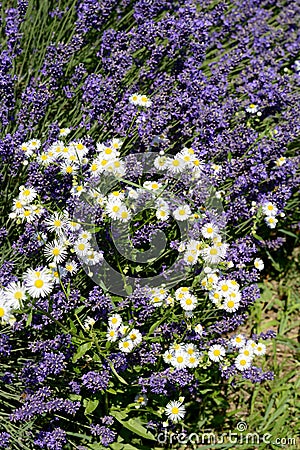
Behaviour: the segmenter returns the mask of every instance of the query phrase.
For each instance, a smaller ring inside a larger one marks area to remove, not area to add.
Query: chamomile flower
[[[254,261],[254,266],[257,270],[262,271],[264,268],[264,263],[262,259],[258,258],[257,257]]]
[[[199,365],[200,361],[200,354],[198,352],[194,352],[196,353],[187,356],[187,367],[191,368],[195,368]]]
[[[247,343],[246,342],[246,346],[239,348],[239,354],[250,359],[252,359],[254,354],[254,349],[251,347],[247,345]]]
[[[138,101],[138,105],[144,107],[148,108],[149,107],[152,105],[152,101],[145,95],[140,95]]]
[[[157,219],[161,221],[165,221],[168,220],[170,213],[171,212],[167,209],[160,208],[162,209],[156,209],[156,215]]]
[[[139,330],[138,330],[134,328],[128,333],[127,337],[132,341],[134,346],[135,346],[141,343],[142,341],[142,335]]]
[[[85,256],[83,256],[83,262],[89,266],[90,266],[98,264],[102,261],[103,261],[103,253],[95,250],[89,250]]]
[[[29,142],[25,142],[21,144],[20,149],[25,155],[27,157],[28,157],[32,156],[33,152],[33,148],[30,146]]]
[[[278,211],[278,209],[276,205],[270,202],[266,202],[268,203],[263,204],[262,209],[263,213],[267,216],[270,216],[275,217]]]
[[[191,213],[191,210],[189,206],[190,205],[184,204],[180,206],[173,211],[173,215],[175,219],[175,220],[182,221],[186,220],[190,217]]]
[[[239,301],[234,300],[234,299],[230,297],[225,299],[223,305],[223,309],[227,312],[234,312],[238,310],[239,306],[240,306]]]
[[[235,359],[235,361],[234,363],[237,369],[241,371],[243,371],[249,368],[251,365],[252,360],[244,355],[243,354],[239,354]]]
[[[38,150],[41,146],[41,141],[38,139],[32,139],[27,142],[28,147],[33,150]]]
[[[265,216],[265,221],[268,227],[272,229],[276,228],[276,225],[278,221],[275,217],[271,216],[267,216],[266,218]]]
[[[72,261],[67,261],[65,264],[65,268],[71,275],[75,274],[78,270],[78,265],[75,261],[71,260]]]
[[[171,421],[176,422],[177,422],[184,418],[186,411],[185,406],[179,401],[170,401],[167,405],[165,409],[165,413]]]
[[[209,246],[204,249],[200,251],[200,253],[205,262],[205,263],[212,264],[217,264],[222,261],[223,258],[224,260],[224,254],[222,250],[223,249],[218,246],[214,245],[213,246]]]
[[[120,211],[123,205],[121,200],[119,198],[115,198],[107,201],[105,208],[106,213],[107,213],[110,218],[115,220],[119,218]]]
[[[119,210],[116,215],[116,218],[121,221],[124,222],[128,222],[131,218],[131,213],[129,209],[124,205],[121,205],[120,209]]]
[[[213,291],[213,290],[209,292],[209,298],[212,303],[216,305],[220,305],[221,303],[222,295],[221,291]]]
[[[245,337],[241,334],[238,334],[230,339],[230,344],[235,348],[243,348],[245,345],[246,341]]]
[[[124,352],[125,353],[129,353],[133,350],[134,346],[133,341],[127,338],[123,339],[119,342],[119,347],[120,351]]]
[[[62,235],[66,228],[66,220],[63,214],[59,213],[56,212],[47,219],[45,220],[45,224],[47,227],[49,231],[54,232],[58,235]]]
[[[87,256],[88,252],[91,250],[91,246],[89,242],[85,240],[77,240],[73,245],[73,247],[77,255],[83,257]]]
[[[186,367],[188,362],[188,357],[187,353],[183,350],[178,350],[180,351],[176,351],[171,361],[170,360],[171,365],[177,369],[182,369]]]
[[[204,329],[202,325],[201,324],[197,324],[194,328],[194,330],[197,334],[201,336],[203,333]]]
[[[157,191],[161,189],[162,188],[162,184],[158,182],[154,181],[147,181],[143,183],[143,187],[148,190],[155,191]]]
[[[4,297],[8,303],[12,305],[15,309],[21,307],[19,306],[23,304],[22,303],[26,298],[26,289],[25,285],[19,282],[11,282],[4,290]]]
[[[248,113],[253,114],[257,113],[258,111],[258,106],[255,104],[252,103],[248,105],[245,109]]]
[[[208,355],[209,359],[215,362],[221,361],[224,357],[226,353],[225,349],[223,346],[219,345],[214,345],[209,348]]]
[[[106,337],[109,342],[113,342],[117,341],[118,337],[118,332],[117,328],[109,327],[106,334]]]
[[[59,131],[59,136],[61,137],[65,137],[70,134],[71,130],[70,128],[61,128]]]
[[[180,300],[188,296],[190,296],[190,291],[188,287],[183,286],[183,287],[178,288],[175,292],[175,296],[176,300]]]
[[[180,304],[184,311],[191,311],[195,309],[197,307],[197,303],[198,303],[197,299],[194,295],[190,295],[185,297],[180,300]]]
[[[275,162],[275,164],[278,168],[279,167],[283,166],[286,162],[286,157],[282,156],[283,157],[279,157]]]
[[[48,295],[52,290],[54,285],[54,281],[48,269],[44,268],[39,270],[29,269],[25,272],[24,276],[24,280],[27,292],[34,298],[44,297]]]
[[[183,159],[175,156],[174,158],[169,158],[167,162],[167,168],[171,173],[176,174],[182,172],[184,169],[185,171],[185,163]]]
[[[110,316],[108,320],[108,323],[109,327],[114,328],[114,329],[119,328],[122,324],[122,318],[119,314],[115,314],[111,316]]]
[[[73,175],[77,174],[78,170],[78,166],[74,163],[66,161],[61,164],[61,172],[66,175]]]
[[[219,232],[219,228],[210,222],[206,224],[201,228],[201,232],[204,238],[208,239],[209,238],[213,238],[217,236]]]
[[[59,264],[65,260],[67,255],[67,251],[66,247],[64,243],[56,240],[55,239],[52,243],[48,243],[45,247],[44,253],[46,257],[47,260],[52,262],[52,260],[55,264]]]
[[[254,354],[259,356],[264,355],[265,355],[266,351],[266,345],[262,343],[258,343],[254,349]]]
[[[13,316],[12,313],[12,307],[9,303],[5,302],[0,302],[0,322],[3,324],[5,324],[9,322]]]
[[[129,98],[129,102],[134,105],[139,105],[140,95],[136,93],[132,95]]]
[[[137,394],[135,397],[134,402],[138,403],[137,404],[137,407],[146,406],[148,402],[148,399],[146,395],[142,394]]]
[[[29,186],[21,186],[19,189],[20,193],[19,194],[19,200],[24,204],[28,204],[30,203],[36,198],[37,194],[36,190],[33,188]]]
[[[184,253],[183,260],[189,265],[193,265],[197,263],[199,255],[199,252],[194,250],[189,250],[191,251],[187,251]]]
[[[155,158],[154,163],[154,167],[158,170],[164,170],[168,168],[169,166],[170,160],[171,159],[165,156],[159,156]]]
[[[88,241],[92,238],[92,234],[90,232],[83,230],[85,231],[80,232],[78,236],[78,238],[79,240]]]
[[[91,317],[87,317],[84,322],[83,325],[85,330],[87,330],[87,331],[91,329],[91,327],[92,329],[95,323],[96,323],[95,319],[94,319]]]
[[[164,352],[162,356],[165,363],[170,364],[171,364],[171,362],[174,356],[174,352],[172,352],[169,350],[168,350]]]

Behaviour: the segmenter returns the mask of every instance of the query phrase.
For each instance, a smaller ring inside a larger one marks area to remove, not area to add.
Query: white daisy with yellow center
[[[28,269],[24,275],[24,280],[27,292],[34,298],[44,297],[51,293],[54,285],[54,281],[50,271],[46,268],[39,269],[41,270]]]
[[[215,362],[221,361],[224,357],[226,353],[225,348],[221,345],[216,345],[218,344],[214,345],[209,348],[208,355],[209,359]]]
[[[185,415],[186,411],[185,406],[179,401],[170,401],[167,405],[165,409],[165,413],[171,421],[176,422],[177,422],[183,419]]]

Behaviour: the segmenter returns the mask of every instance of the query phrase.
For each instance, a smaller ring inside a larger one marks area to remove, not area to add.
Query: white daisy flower
[[[87,317],[84,322],[83,324],[84,328],[84,329],[88,331],[89,330],[93,327],[96,322],[92,317]]]
[[[12,318],[13,318],[12,311],[12,306],[8,303],[0,301],[0,322],[3,324],[9,323]]]
[[[167,161],[167,169],[172,173],[176,174],[181,172],[185,170],[185,162],[179,157],[174,156],[176,157],[172,158],[169,158]]]
[[[127,353],[131,352],[133,350],[134,346],[133,341],[129,339],[125,338],[126,339],[122,339],[119,343],[119,348],[122,352]]]
[[[178,369],[182,369],[186,367],[187,365],[188,360],[187,356],[188,356],[186,352],[183,350],[178,350],[180,351],[176,351],[171,361],[171,365],[176,368]]]
[[[262,343],[258,343],[254,349],[254,354],[259,356],[264,355],[265,355],[266,351],[266,345]]]
[[[189,205],[185,204],[180,206],[173,211],[173,215],[176,221],[177,220],[182,221],[186,220],[190,217],[191,213],[191,209],[190,209]]]
[[[209,359],[210,359],[215,362],[221,361],[225,355],[226,353],[225,348],[221,345],[214,345],[209,348],[208,355]]]
[[[78,166],[77,165],[73,163],[68,163],[70,162],[66,161],[62,163],[60,167],[61,167],[61,172],[64,174],[69,175],[73,175],[77,174],[78,170]]]
[[[36,198],[37,194],[36,190],[33,188],[29,186],[28,187],[24,186],[20,186],[19,191],[20,191],[19,196],[19,200],[24,204],[28,204],[30,203]]]
[[[257,270],[262,271],[264,268],[264,263],[262,259],[258,258],[257,257],[254,261],[254,266]]]
[[[266,218],[265,216],[265,221],[268,227],[272,229],[274,229],[275,228],[278,221],[275,217],[271,216],[267,216]]]
[[[222,249],[222,248],[219,247],[214,245],[215,246],[208,247],[200,251],[200,253],[205,262],[205,263],[212,264],[217,264],[223,260],[224,256]]]
[[[238,370],[243,371],[251,366],[251,358],[249,358],[242,354],[239,354],[235,359],[235,363],[234,363]]]
[[[133,328],[129,333],[127,336],[127,338],[128,338],[132,341],[134,346],[135,346],[141,343],[142,341],[142,335],[139,330]]]
[[[201,324],[197,324],[194,328],[194,330],[197,334],[202,335],[204,330],[203,326]]]
[[[22,303],[26,298],[26,289],[25,285],[19,282],[13,282],[6,286],[3,292],[4,296],[4,297],[9,304],[13,305],[13,308],[17,309],[18,308],[22,305]]]
[[[45,224],[47,227],[49,231],[54,232],[59,235],[61,235],[66,228],[67,223],[65,218],[63,214],[55,212],[55,213],[51,215],[48,219],[45,220]]]
[[[195,368],[199,365],[200,361],[200,355],[199,353],[195,353],[191,355],[188,355],[187,360],[187,367],[191,368]]]
[[[74,251],[75,249],[76,254],[82,257],[86,257],[88,253],[91,249],[91,246],[89,242],[85,240],[77,240],[73,245]]]
[[[44,253],[45,255],[47,260],[52,262],[52,260],[55,264],[59,264],[65,260],[67,255],[67,250],[64,243],[63,243],[59,241],[55,240],[51,243],[49,243],[45,246]]]
[[[164,156],[159,156],[155,158],[154,163],[154,167],[158,170],[166,170],[169,166],[170,162],[170,158],[167,157],[163,155]]]
[[[187,296],[180,300],[180,304],[182,308],[186,311],[190,311],[194,310],[197,306],[198,301],[196,297],[192,295],[188,296]]]
[[[69,133],[70,135],[71,129],[69,128],[61,128],[59,131],[59,135],[62,137],[64,137],[68,135]]]
[[[279,167],[283,166],[286,162],[286,157],[282,156],[283,157],[279,157],[275,162],[276,166]]]
[[[71,260],[73,261],[69,261],[65,263],[65,268],[71,275],[75,274],[78,270],[78,265],[75,261]]]
[[[180,300],[188,296],[190,296],[190,292],[188,287],[179,287],[175,292],[175,298],[178,300]]]
[[[174,352],[172,352],[168,350],[164,352],[162,356],[165,363],[170,364],[171,364],[171,362],[174,356]]]
[[[147,108],[151,106],[152,105],[152,101],[145,95],[139,95],[138,104],[140,106],[146,107]]]
[[[277,215],[278,209],[276,205],[271,202],[267,202],[263,204],[262,209],[263,213],[267,216],[271,216],[273,217]]]
[[[134,105],[139,105],[140,95],[136,93],[132,95],[129,98],[129,102]]]
[[[108,323],[109,327],[116,329],[120,327],[122,324],[122,318],[119,314],[115,314],[111,316],[110,316],[108,320]]]
[[[219,232],[219,228],[210,222],[206,224],[201,228],[201,232],[204,238],[208,239],[209,238],[213,238],[217,237]]]
[[[194,250],[189,250],[191,251],[186,251],[183,256],[183,260],[189,265],[193,265],[197,263],[199,255],[199,252]]]
[[[254,349],[246,344],[247,345],[239,349],[239,354],[250,359],[252,359],[254,354]]]
[[[225,299],[223,305],[223,309],[227,312],[234,312],[238,310],[240,305],[239,303],[240,302],[235,300],[230,297],[229,297]]]
[[[34,298],[44,297],[48,295],[52,290],[54,285],[54,281],[48,269],[44,268],[39,270],[29,269],[25,272],[24,276],[24,280],[27,292]]]
[[[109,342],[113,342],[117,341],[118,337],[118,332],[117,328],[113,328],[111,327],[107,329],[106,337]]]
[[[245,337],[241,334],[238,334],[230,339],[230,343],[233,347],[238,348],[243,348],[245,345],[246,341]]]
[[[186,411],[185,406],[179,401],[170,401],[167,405],[165,409],[165,413],[168,417],[168,418],[174,422],[177,422],[184,418]]]
[[[248,113],[253,114],[257,113],[258,111],[258,107],[257,105],[252,103],[253,104],[249,104],[245,109]]]

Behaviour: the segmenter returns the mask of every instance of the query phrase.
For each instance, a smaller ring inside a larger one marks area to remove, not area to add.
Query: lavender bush
[[[297,1],[132,1],[78,1],[45,2],[2,2],[0,74],[1,175],[0,348],[1,417],[0,448],[18,449],[138,449],[155,447],[158,433],[165,429],[197,431],[200,426],[216,426],[228,407],[223,387],[245,379],[257,384],[273,378],[272,372],[261,369],[273,331],[256,334],[245,332],[249,307],[261,298],[257,283],[265,266],[279,266],[277,254],[294,243],[300,221],[297,209],[299,178],[299,82],[300,78],[299,29],[297,25],[300,9]]]

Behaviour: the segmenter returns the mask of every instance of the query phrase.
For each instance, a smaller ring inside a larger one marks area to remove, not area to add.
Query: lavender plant
[[[268,260],[277,266],[276,251],[297,238],[299,169],[298,143],[299,127],[299,4],[292,1],[203,2],[187,1],[83,1],[2,3],[0,146],[2,195],[0,239],[1,243],[0,289],[1,421],[0,448],[23,449],[107,449],[154,447],[158,432],[183,428],[192,432],[204,424],[215,425],[228,407],[220,389],[235,380],[249,380],[256,384],[272,379],[273,374],[260,368],[273,331],[257,334],[245,331],[248,309],[261,297],[257,284]]]

